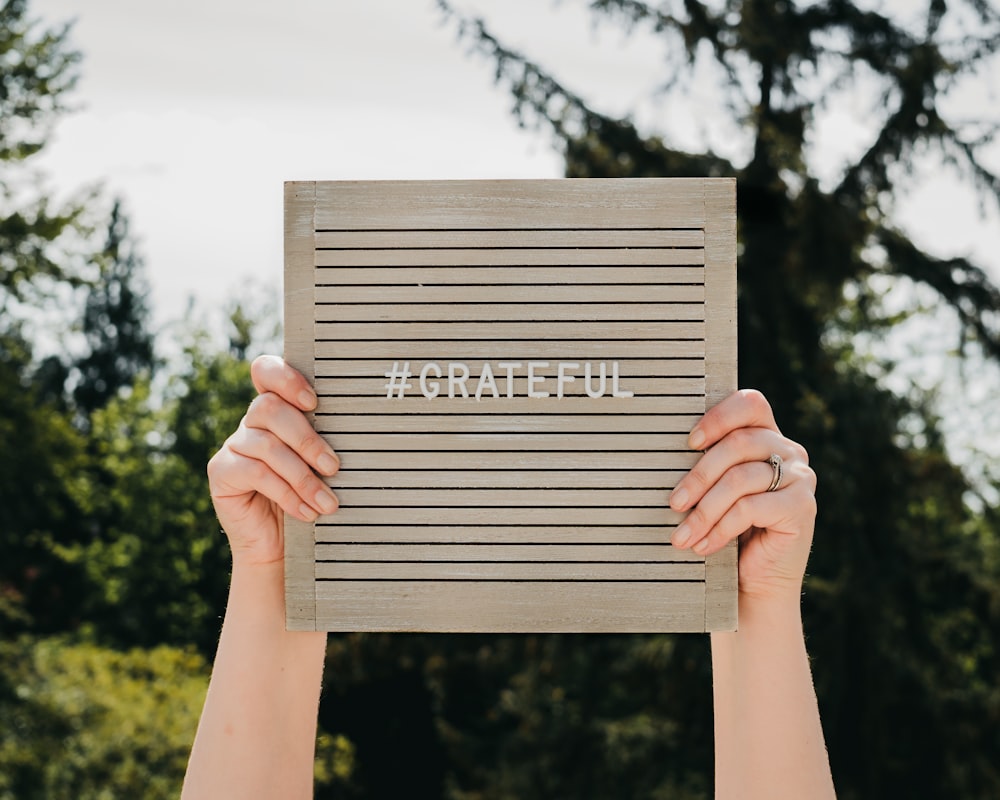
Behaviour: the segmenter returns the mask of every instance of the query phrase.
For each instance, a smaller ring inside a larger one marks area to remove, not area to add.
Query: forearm
[[[182,795],[183,800],[206,798],[307,798],[312,796],[316,725],[326,639],[326,633],[287,632],[284,627],[283,572],[281,562],[271,564],[238,566],[234,569],[227,611],[205,704],[188,767]]]
[[[739,633],[712,633],[712,646],[716,731],[716,800],[795,799],[821,800],[835,796],[802,629],[798,600],[784,601],[741,602]]]

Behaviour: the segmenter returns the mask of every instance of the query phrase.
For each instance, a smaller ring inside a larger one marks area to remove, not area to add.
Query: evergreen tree
[[[21,302],[34,300],[46,286],[45,279],[57,281],[75,278],[53,254],[66,252],[51,245],[72,231],[83,210],[80,205],[55,210],[50,200],[36,191],[34,177],[25,170],[24,161],[41,150],[55,120],[64,109],[64,97],[76,82],[79,54],[67,47],[67,27],[42,31],[27,17],[27,0],[4,0],[0,5],[0,333],[11,334],[13,315]]]
[[[1000,181],[982,158],[998,116],[963,126],[947,118],[946,99],[963,76],[995,67],[1000,38],[1000,12],[987,0],[950,3],[929,0],[919,29],[846,0],[812,2],[591,0],[596,17],[660,36],[672,58],[665,83],[676,91],[700,67],[714,64],[720,102],[748,138],[747,158],[737,161],[709,150],[691,153],[672,145],[668,133],[643,133],[633,121],[603,114],[532,59],[505,45],[482,20],[463,15],[443,0],[438,5],[472,47],[494,64],[497,81],[510,89],[519,122],[547,126],[565,157],[567,177],[736,176],[740,233],[740,382],[764,390],[787,434],[806,445],[820,478],[818,530],[805,601],[806,625],[835,778],[841,797],[980,798],[1000,796],[999,704],[1000,579],[995,509],[980,515],[962,502],[970,484],[945,453],[936,418],[921,395],[896,396],[881,386],[849,344],[852,334],[879,324],[878,302],[867,281],[874,275],[903,276],[932,287],[957,318],[967,338],[992,357],[1000,356],[1000,293],[979,266],[966,258],[938,259],[916,247],[892,222],[893,199],[908,188],[907,178],[921,153],[936,152],[992,204],[1000,197]],[[421,739],[424,714],[435,714],[451,797],[708,797],[712,746],[707,642],[697,637],[530,637],[451,639],[349,637],[330,646],[330,697],[374,685],[393,697],[416,669],[432,690],[429,699],[414,691],[377,713]],[[859,73],[878,88],[871,145],[828,186],[815,175],[807,149],[820,105],[858,86]],[[356,739],[359,776],[383,756]],[[441,775],[431,769],[410,791],[434,796]],[[322,711],[326,726],[336,731],[341,702]],[[384,674],[398,663],[395,685]]]
[[[142,372],[151,373],[155,365],[153,337],[148,328],[147,290],[142,281],[142,262],[130,237],[128,219],[121,207],[121,200],[116,200],[112,207],[104,249],[96,259],[99,273],[88,289],[83,315],[82,328],[90,351],[74,365],[79,373],[79,381],[73,391],[76,406],[86,416],[105,405],[122,387],[130,386]]]
[[[62,290],[78,285],[80,277],[71,264],[83,206],[75,205],[59,209],[38,189],[27,160],[42,148],[53,122],[64,107],[64,97],[75,81],[78,56],[66,43],[67,28],[42,30],[28,18],[25,0],[4,0],[0,5],[0,453],[0,553],[0,626],[4,631],[31,626],[43,631],[68,625],[77,612],[67,598],[79,586],[80,572],[53,553],[55,541],[73,537],[74,519],[79,510],[67,486],[84,466],[84,443],[63,414],[62,385],[66,372],[58,358],[37,364],[30,334],[31,315]]]

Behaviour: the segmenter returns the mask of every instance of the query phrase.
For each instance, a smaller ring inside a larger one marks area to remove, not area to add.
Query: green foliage
[[[79,510],[73,498],[72,486],[77,485],[86,462],[85,440],[58,410],[40,398],[34,386],[25,381],[25,355],[0,346],[0,440],[5,457],[0,460],[0,560],[0,631],[22,630],[27,626],[38,631],[61,630],[72,624],[77,612],[68,598],[81,588],[82,572],[53,553],[55,541],[71,542],[84,533],[73,529]],[[6,342],[18,342],[12,334]]]
[[[43,147],[52,122],[64,108],[64,96],[75,83],[79,54],[66,46],[67,28],[40,31],[28,18],[26,0],[4,0],[0,5],[0,166],[5,169],[0,175],[0,336],[6,336],[15,303],[38,299],[38,291],[51,286],[46,280],[73,280],[73,273],[65,269],[66,248],[52,248],[50,243],[67,240],[84,210],[79,205],[56,210],[46,197],[38,195],[34,185],[36,180],[15,168]],[[0,340],[0,349],[9,346]]]
[[[82,322],[83,333],[87,340],[88,352],[73,365],[80,375],[72,393],[77,408],[85,417],[103,406],[123,388],[131,385],[138,375],[144,371],[151,373],[155,364],[152,334],[147,330],[148,312],[145,299],[146,289],[141,276],[142,263],[130,239],[128,219],[121,209],[121,200],[116,200],[112,207],[105,246],[97,258],[98,274],[93,284],[88,288]]]
[[[66,48],[68,26],[39,33],[27,15],[27,0],[5,0],[0,6],[0,72],[2,76],[0,96],[0,162],[24,159],[42,148],[51,122],[64,108],[63,97],[76,81],[76,65],[80,58],[79,53]]]
[[[147,650],[111,651],[87,644],[54,639],[22,640],[0,644],[0,798],[14,800],[106,800],[120,797],[177,798],[208,682],[208,666],[203,658],[191,652],[162,646]]]
[[[88,483],[81,483],[78,503],[85,508],[94,533],[87,542],[59,550],[67,561],[81,566],[89,581],[83,597],[83,615],[95,636],[121,645],[196,644],[206,656],[213,652],[225,603],[229,570],[229,551],[211,505],[205,472],[206,462],[236,427],[253,394],[248,365],[224,352],[212,353],[198,338],[187,350],[188,366],[174,377],[167,399],[160,401],[151,394],[148,378],[139,378],[128,393],[117,396],[91,415],[90,445],[93,457]]]
[[[739,178],[741,383],[765,390],[787,434],[807,445],[820,478],[820,522],[806,595],[807,628],[834,771],[842,798],[999,796],[1000,653],[991,633],[1000,628],[1000,541],[997,508],[971,509],[963,501],[969,483],[949,460],[927,397],[888,393],[850,345],[852,334],[885,319],[866,282],[872,275],[903,275],[933,288],[984,352],[1000,354],[1000,294],[974,262],[926,255],[891,225],[892,199],[918,153],[935,149],[993,203],[999,184],[979,155],[992,138],[947,121],[944,101],[960,76],[994,65],[1000,19],[989,2],[929,3],[921,30],[846,2],[803,3],[593,0],[594,14],[661,37],[669,53],[667,85],[676,88],[707,60],[717,68],[718,90],[749,142],[744,162],[709,151],[689,153],[625,120],[602,114],[530,59],[508,48],[480,20],[466,19],[439,3],[510,89],[521,122],[550,126],[570,176],[730,175]],[[24,0],[0,4],[0,353],[0,445],[8,456],[0,464],[0,620],[7,642],[0,646],[0,797],[176,796],[225,602],[230,557],[209,502],[204,464],[236,426],[253,394],[245,359],[254,348],[257,315],[249,305],[234,306],[228,348],[189,329],[181,362],[155,380],[139,264],[117,206],[101,247],[79,239],[86,207],[56,210],[12,169],[39,149],[76,73],[63,29],[44,31],[29,23]],[[317,760],[317,797],[450,797],[459,800],[548,797],[705,798],[711,794],[712,727],[707,642],[697,637],[605,636],[346,636],[331,636]],[[808,149],[817,106],[850,89],[861,72],[883,98],[871,146],[828,187],[811,170]],[[73,395],[74,363],[36,353],[23,308],[52,309],[82,287],[89,298],[79,320],[62,308],[66,329],[79,322],[89,337]]]
[[[681,2],[652,5],[632,0],[591,2],[595,14],[661,36],[669,53],[667,83],[674,88],[706,62],[715,65],[720,101],[741,124],[750,144],[742,164],[709,151],[692,154],[671,146],[666,135],[644,135],[631,120],[604,116],[531,59],[505,46],[481,20],[464,17],[444,1],[438,4],[468,42],[495,65],[497,81],[510,89],[519,122],[548,126],[565,154],[568,177],[736,175],[739,187],[741,384],[763,389],[788,435],[806,444],[820,478],[820,521],[805,606],[820,698],[840,796],[985,797],[1000,793],[997,774],[1000,691],[990,679],[1000,666],[991,632],[1000,628],[1000,599],[995,512],[979,515],[963,503],[969,483],[946,455],[936,419],[918,393],[899,398],[880,386],[849,346],[850,336],[832,336],[845,317],[845,291],[876,274],[903,275],[932,287],[956,312],[968,339],[998,354],[1000,295],[980,267],[965,259],[940,260],[922,252],[891,224],[892,199],[917,155],[934,149],[994,202],[1000,185],[979,156],[992,139],[949,121],[940,109],[958,77],[995,63],[1000,15],[987,3],[930,4],[920,31],[849,3]],[[403,788],[376,772],[382,742],[419,741],[420,764],[408,770],[412,792],[466,798],[707,796],[711,761],[707,652],[690,641],[638,637],[495,637],[488,639],[347,637],[332,644],[323,717],[331,730],[345,730],[357,747],[360,780],[375,797]],[[885,113],[873,116],[873,142],[830,189],[820,185],[806,152],[818,104],[827,104],[862,71],[875,85]],[[372,732],[352,697],[381,721]],[[855,320],[870,322],[858,305]]]

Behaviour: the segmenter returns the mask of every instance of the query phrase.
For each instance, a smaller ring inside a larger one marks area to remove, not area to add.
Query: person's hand
[[[221,525],[229,537],[234,563],[271,563],[283,559],[283,511],[301,520],[311,522],[319,515],[333,512],[337,507],[336,497],[315,473],[334,475],[339,467],[339,459],[313,428],[303,413],[316,407],[316,396],[304,377],[276,356],[260,356],[251,365],[251,377],[259,395],[254,399],[239,426],[207,465],[212,499]]]
[[[691,511],[686,520],[674,531],[673,545],[691,549],[702,555],[714,554],[735,537],[740,537],[739,584],[741,596],[793,597],[798,601],[813,534],[816,511],[816,476],[808,464],[808,455],[803,447],[780,434],[768,401],[756,390],[742,390],[731,395],[706,413],[689,434],[689,447],[705,451],[694,468],[676,485],[669,502],[674,511]],[[777,490],[768,491],[775,473],[767,458],[776,453],[782,460],[782,480]]]

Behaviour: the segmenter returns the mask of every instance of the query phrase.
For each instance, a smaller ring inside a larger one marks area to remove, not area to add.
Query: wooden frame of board
[[[686,433],[705,410],[736,389],[735,181],[731,179],[624,179],[620,180],[291,182],[285,186],[285,358],[314,384],[320,400],[311,421],[339,454],[343,467],[330,482],[341,502],[340,510],[311,524],[285,517],[286,620],[289,630],[492,632],[652,632],[733,630],[736,626],[736,542],[706,559],[670,546],[671,532],[682,517],[667,508],[668,492],[699,455],[687,450]]]

